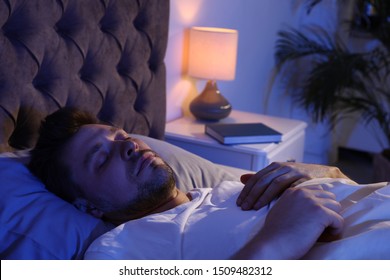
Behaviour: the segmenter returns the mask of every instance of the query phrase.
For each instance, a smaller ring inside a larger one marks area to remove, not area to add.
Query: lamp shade
[[[237,30],[221,28],[201,27],[193,27],[190,30],[189,49],[188,74],[193,77],[211,80],[233,80],[235,77],[235,72],[237,56],[238,34]]]

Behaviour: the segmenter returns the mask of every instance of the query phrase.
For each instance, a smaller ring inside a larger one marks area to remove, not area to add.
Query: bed
[[[41,183],[31,175],[25,164],[29,161],[29,150],[36,142],[41,119],[62,107],[74,107],[90,112],[104,122],[120,127],[140,137],[166,158],[178,175],[179,185],[186,190],[196,185],[210,186],[222,179],[232,179],[231,174],[215,167],[212,163],[162,141],[164,137],[166,107],[165,68],[164,60],[168,35],[169,0],[0,0],[0,9],[0,89],[0,259],[80,259],[88,246],[96,237],[109,230],[112,226],[80,212],[47,191]]]
[[[234,181],[238,179],[233,173],[197,156],[164,142],[165,117],[166,111],[165,67],[164,60],[168,37],[169,0],[0,0],[0,7],[0,97],[0,259],[82,259],[86,250],[97,237],[113,230],[113,226],[80,211],[47,191],[42,183],[33,176],[26,167],[29,157],[29,151],[37,140],[40,122],[46,116],[62,107],[76,107],[91,113],[103,121],[122,128],[142,139],[161,155],[174,169],[179,188],[186,190],[199,186],[212,187],[223,181]]]

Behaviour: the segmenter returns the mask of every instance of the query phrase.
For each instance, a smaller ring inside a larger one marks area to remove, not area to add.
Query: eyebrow
[[[103,144],[100,142],[98,142],[90,149],[87,152],[84,158],[83,163],[84,166],[89,166],[90,163],[94,155],[99,151]],[[119,130],[117,127],[110,127],[109,131],[109,135],[111,135],[115,133]]]

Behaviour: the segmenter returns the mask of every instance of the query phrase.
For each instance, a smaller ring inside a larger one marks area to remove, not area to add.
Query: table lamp
[[[202,120],[217,121],[228,116],[232,109],[231,105],[219,91],[217,85],[216,80],[234,80],[235,74],[238,39],[238,31],[230,29],[206,27],[192,27],[190,31],[188,59],[188,74],[193,77],[204,79],[208,80],[203,92],[195,98],[190,104],[190,111],[196,118]]]

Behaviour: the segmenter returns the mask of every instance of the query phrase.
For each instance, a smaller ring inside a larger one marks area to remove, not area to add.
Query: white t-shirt
[[[224,182],[214,188],[203,188],[191,190],[192,201],[188,202],[165,212],[151,215],[137,220],[130,221],[119,226],[101,237],[92,244],[84,258],[101,259],[226,259],[242,247],[249,238],[263,226],[266,209],[258,211],[243,211],[237,206],[235,201],[243,186],[238,182]]]
[[[128,222],[119,226],[95,240],[85,254],[85,259],[228,259],[259,231],[263,224],[268,211],[267,206],[259,210],[244,211],[236,205],[236,199],[243,186],[238,182],[224,182],[213,188],[191,190],[192,201],[178,206],[170,210]],[[357,186],[345,180],[323,179],[316,179],[303,184],[320,184],[325,188],[335,193],[343,208],[342,214],[345,219],[345,227],[342,239],[334,242],[318,243],[311,250],[306,257],[314,259],[365,259],[369,258],[380,259],[390,259],[390,187],[384,183],[380,184],[364,185]]]

